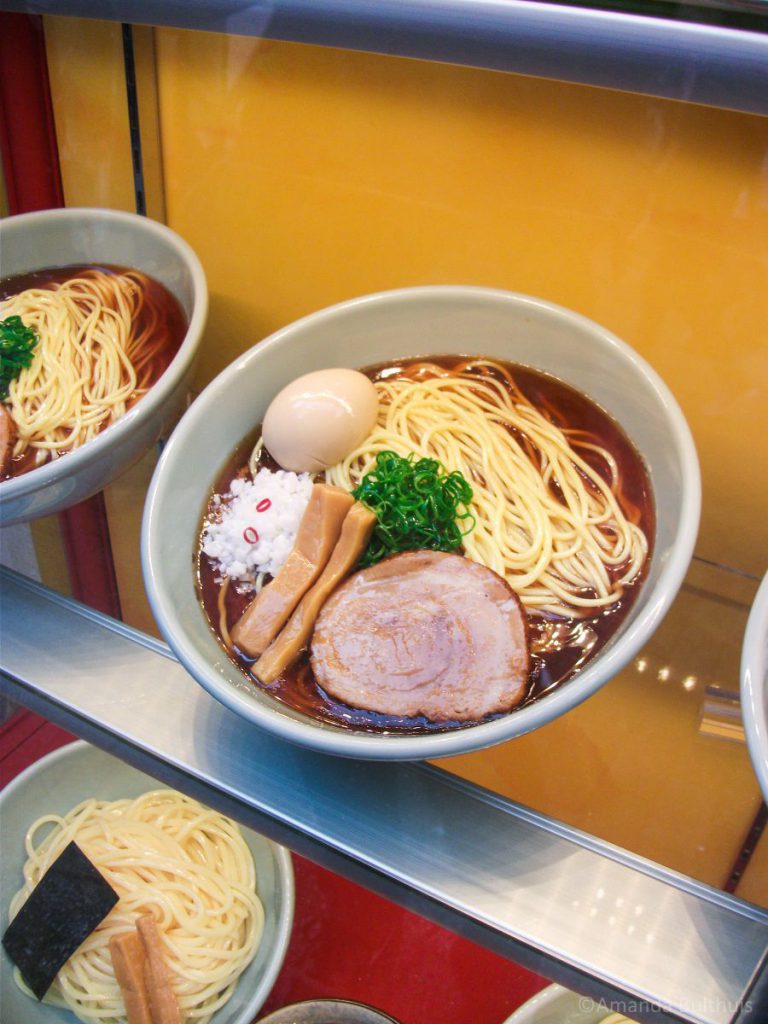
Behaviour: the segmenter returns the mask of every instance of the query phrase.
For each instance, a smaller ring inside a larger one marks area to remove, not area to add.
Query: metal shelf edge
[[[420,763],[357,762],[323,755],[285,743],[238,718],[203,691],[160,643],[6,569],[0,571],[0,620],[3,626],[0,687],[14,698],[173,786],[192,793],[298,851],[528,966],[598,999],[631,999],[637,1020],[726,1024],[736,1019],[748,995],[754,1001],[768,943],[768,913],[455,779],[448,773]]]
[[[254,36],[472,66],[620,90],[768,115],[768,36],[761,32],[637,14],[522,0],[275,0],[246,3],[236,0],[113,0],[107,6],[97,0],[0,0],[0,9],[37,14],[54,14]]]

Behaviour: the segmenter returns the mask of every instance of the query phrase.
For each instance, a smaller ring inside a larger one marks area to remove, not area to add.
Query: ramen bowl
[[[168,227],[142,216],[113,210],[72,208],[49,210],[9,217],[0,222],[0,246],[3,277],[11,277],[51,267],[88,264],[126,267],[141,271],[163,284],[178,299],[189,326],[174,359],[156,383],[118,420],[78,448],[57,459],[0,483],[0,525],[5,526],[59,512],[95,494],[126,470],[156,442],[173,421],[185,400],[206,319],[208,300],[206,278],[199,260],[189,245]]]
[[[256,1024],[399,1024],[394,1018],[372,1007],[356,1002],[334,999],[318,999],[304,1001],[280,1008],[260,1019]]]
[[[544,989],[521,1006],[501,1024],[600,1024],[617,1014],[607,1005],[578,994],[559,985],[553,984]]]
[[[652,368],[621,340],[581,315],[529,296],[473,287],[439,286],[398,290],[358,298],[321,311],[279,330],[224,370],[195,401],[176,427],[157,467],[146,501],[142,533],[143,569],[146,589],[159,627],[180,661],[201,685],[233,711],[288,740],[333,754],[375,759],[418,759],[448,756],[490,746],[535,729],[574,707],[611,679],[637,653],[658,626],[678,590],[692,554],[700,512],[700,482],[697,457],[688,427],[671,393]],[[611,640],[581,671],[557,689],[501,717],[458,729],[414,735],[369,732],[322,723],[277,701],[247,678],[219,645],[199,603],[193,567],[205,502],[228,457],[261,420],[272,398],[291,380],[313,369],[338,366],[364,367],[421,356],[470,352],[546,371],[592,398],[619,422],[645,461],[655,495],[656,519],[653,552],[646,577],[632,608]]]
[[[746,737],[751,758],[764,798],[768,801],[768,573],[766,573],[753,603],[743,641],[741,664],[741,705]]]
[[[49,814],[65,814],[86,799],[115,800],[136,798],[144,793],[165,787],[147,775],[83,741],[77,741],[44,756],[15,778],[0,794],[0,815],[3,825],[0,841],[0,898],[4,931],[11,898],[23,883],[22,869],[26,857],[24,843],[27,828],[39,817]],[[294,882],[291,856],[285,848],[244,827],[241,832],[254,860],[257,890],[265,912],[264,930],[255,957],[240,976],[231,999],[213,1015],[211,1024],[250,1024],[266,1000],[285,959],[292,927],[294,908]],[[4,950],[0,950],[0,1002],[4,1024],[72,1024],[77,1019],[70,1010],[46,1003],[41,1003],[22,992],[14,980],[12,963]]]

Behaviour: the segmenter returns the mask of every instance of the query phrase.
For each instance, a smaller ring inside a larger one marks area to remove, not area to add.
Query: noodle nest
[[[64,816],[46,815],[33,822],[26,836],[25,884],[10,902],[10,919],[15,916],[52,862],[73,839],[119,895],[119,902],[64,965],[46,996],[46,1001],[70,1008],[82,1022],[106,1024],[126,1024],[124,1003],[113,972],[108,942],[112,936],[132,931],[139,915],[153,913],[162,937],[165,958],[183,1021],[204,1024],[231,996],[239,976],[254,957],[262,935],[265,914],[256,892],[255,869],[251,853],[234,821],[173,790],[155,790],[136,798],[109,802],[87,799]],[[18,971],[15,980],[25,989]]]
[[[25,325],[34,329],[40,337],[31,363],[10,385],[6,404],[18,431],[12,458],[19,459],[30,448],[35,449],[35,466],[87,442],[107,426],[120,418],[147,389],[156,375],[155,358],[167,342],[159,308],[150,296],[150,279],[139,271],[109,272],[89,268],[53,287],[28,288],[0,302],[0,318],[20,315]]]
[[[610,452],[585,432],[560,427],[526,398],[507,369],[490,359],[467,360],[450,369],[431,363],[414,363],[376,382],[380,410],[375,428],[363,444],[325,474],[328,482],[352,491],[374,466],[378,453],[387,450],[437,459],[449,473],[458,470],[472,484],[473,496],[469,508],[477,524],[463,539],[464,554],[503,575],[530,611],[556,616],[581,617],[594,614],[619,602],[626,586],[640,577],[648,552],[648,540],[623,500],[616,461]]]

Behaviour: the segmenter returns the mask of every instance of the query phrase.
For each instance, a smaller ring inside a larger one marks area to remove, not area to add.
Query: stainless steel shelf
[[[635,92],[768,115],[768,35],[761,32],[644,15],[525,0],[215,0],[63,0],[0,0],[0,9],[39,14],[56,14],[256,36],[466,65]]]
[[[427,764],[359,762],[322,755],[285,743],[238,718],[196,685],[163,644],[55,593],[9,569],[0,569],[0,687],[7,695],[167,783],[189,793],[319,862],[594,999],[630,999],[637,1020],[715,1024],[768,1019],[768,913],[471,785]]]

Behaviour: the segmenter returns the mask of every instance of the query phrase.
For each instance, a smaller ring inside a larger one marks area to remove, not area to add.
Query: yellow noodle
[[[225,576],[220,587],[217,600],[217,604],[219,619],[219,628],[223,642],[227,648],[232,649],[232,642],[227,623],[226,599],[231,581],[231,577]]]
[[[25,884],[10,903],[10,919],[14,917],[47,869],[72,839],[79,846],[119,895],[119,902],[59,972],[45,1000],[70,1008],[85,1024],[126,1024],[123,1000],[115,980],[108,946],[110,937],[134,929],[136,917],[151,912],[159,924],[172,986],[185,1024],[205,1024],[230,997],[239,976],[255,955],[263,931],[264,913],[255,889],[255,870],[251,854],[235,822],[174,791],[155,790],[135,799],[110,802],[86,800],[64,816],[46,815],[33,823],[26,836]]]
[[[376,382],[380,410],[375,428],[363,444],[325,474],[328,482],[351,490],[374,465],[377,453],[384,450],[436,458],[450,471],[459,470],[470,482],[475,493],[470,507],[477,525],[463,540],[466,555],[503,575],[530,610],[557,615],[585,615],[612,605],[621,598],[625,586],[637,578],[648,554],[648,541],[640,527],[629,519],[620,502],[618,472],[614,457],[584,431],[563,431],[525,398],[504,366],[488,360],[471,360],[450,371],[430,363],[407,368],[405,374]],[[580,453],[599,454],[605,465],[605,476],[595,471]]]
[[[30,448],[35,449],[35,465],[39,465],[60,454],[83,444],[120,417],[150,385],[153,361],[164,342],[164,331],[157,331],[158,315],[156,306],[146,300],[147,277],[136,271],[112,273],[89,269],[51,288],[29,288],[0,302],[0,319],[17,315],[40,336],[31,362],[10,385],[7,406],[19,432],[12,456],[19,458]],[[143,327],[136,327],[144,310]]]

